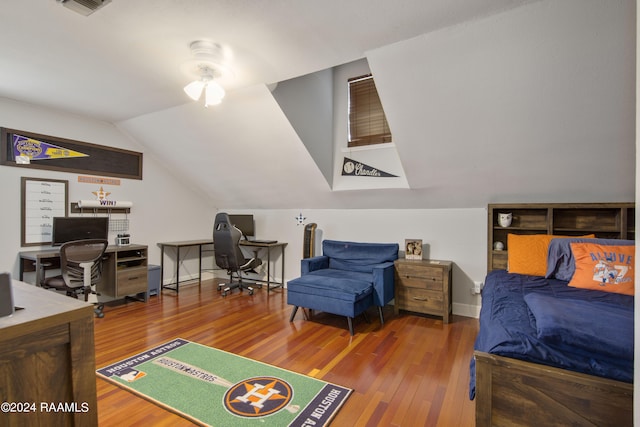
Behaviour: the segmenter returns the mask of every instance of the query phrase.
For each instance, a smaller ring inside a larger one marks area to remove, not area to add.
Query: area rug
[[[182,416],[198,424],[208,426],[327,426],[353,390],[226,352],[179,338],[97,370],[98,376]]]

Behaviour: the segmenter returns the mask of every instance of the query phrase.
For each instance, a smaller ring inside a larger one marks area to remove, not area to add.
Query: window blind
[[[351,147],[384,143],[392,142],[392,137],[391,132],[383,110],[375,84],[373,77],[370,73],[369,75],[351,78],[348,80],[349,92],[348,108],[349,134],[348,146]]]

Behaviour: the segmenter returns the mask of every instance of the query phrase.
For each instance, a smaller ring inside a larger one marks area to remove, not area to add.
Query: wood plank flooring
[[[355,336],[350,337],[345,318],[318,312],[311,321],[305,320],[300,309],[293,324],[289,322],[291,307],[286,304],[286,290],[257,290],[253,296],[236,291],[224,298],[217,292],[215,281],[204,281],[199,289],[197,284],[181,286],[179,295],[165,290],[162,296],[151,297],[148,303],[133,302],[105,308],[105,318],[95,320],[96,363],[99,368],[174,338],[180,337],[354,389],[352,394],[332,422],[332,426],[475,426],[475,402],[468,399],[469,363],[478,326],[478,319],[454,316],[451,324],[444,325],[440,319],[406,314],[394,315],[392,306],[384,307],[385,324],[381,329],[376,310],[370,310],[368,324],[361,316],[354,321]],[[97,379],[99,426],[190,426],[190,422],[101,379]]]

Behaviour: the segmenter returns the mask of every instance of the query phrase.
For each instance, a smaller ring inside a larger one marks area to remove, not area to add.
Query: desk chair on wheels
[[[61,275],[43,279],[42,288],[65,291],[67,295],[77,299],[79,294],[84,294],[84,300],[88,301],[91,294],[98,295],[95,289],[96,284],[100,281],[102,273],[102,259],[109,243],[106,239],[90,239],[66,242],[60,248],[60,265]],[[94,310],[97,317],[104,317],[103,304],[97,303]]]
[[[229,277],[229,283],[222,284],[218,285],[218,290],[222,290],[222,295],[225,296],[233,289],[237,288],[241,291],[246,288],[249,292],[249,296],[253,294],[254,289],[242,282],[242,273],[252,270],[262,264],[262,261],[257,257],[246,259],[239,246],[239,242],[242,236],[242,232],[230,223],[229,216],[225,213],[218,213],[215,218],[213,236],[215,257],[216,265],[221,268],[227,270]],[[233,278],[234,273],[237,275],[238,281],[234,283]]]

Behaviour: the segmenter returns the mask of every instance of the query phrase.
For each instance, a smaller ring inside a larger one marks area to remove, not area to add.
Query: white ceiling
[[[60,109],[115,122],[183,104],[188,101],[181,89],[190,79],[183,66],[191,60],[189,45],[194,40],[209,40],[223,45],[228,55],[228,64],[236,75],[222,82],[228,90],[260,83],[273,83],[313,72],[364,57],[366,51],[434,30],[525,3],[528,0],[405,0],[401,1],[375,0],[115,0],[86,18],[66,8],[54,0],[2,1],[0,12],[2,23],[0,30],[0,96]]]
[[[114,0],[87,18],[64,7],[55,0],[4,1],[0,7],[0,96],[112,123],[144,148],[144,154],[158,160],[189,188],[195,189],[220,208],[445,208],[486,206],[487,202],[552,201],[626,201],[633,198],[633,179],[613,187],[598,177],[602,158],[616,165],[615,174],[634,177],[633,144],[635,5],[634,0],[398,0]],[[410,189],[334,192],[266,86],[366,57],[373,71]],[[228,94],[221,105],[207,109],[187,98],[181,88],[192,79],[190,42],[208,39],[224,47],[233,76],[220,80]],[[576,170],[563,168],[574,163],[587,166]],[[551,158],[553,168],[539,168]]]

